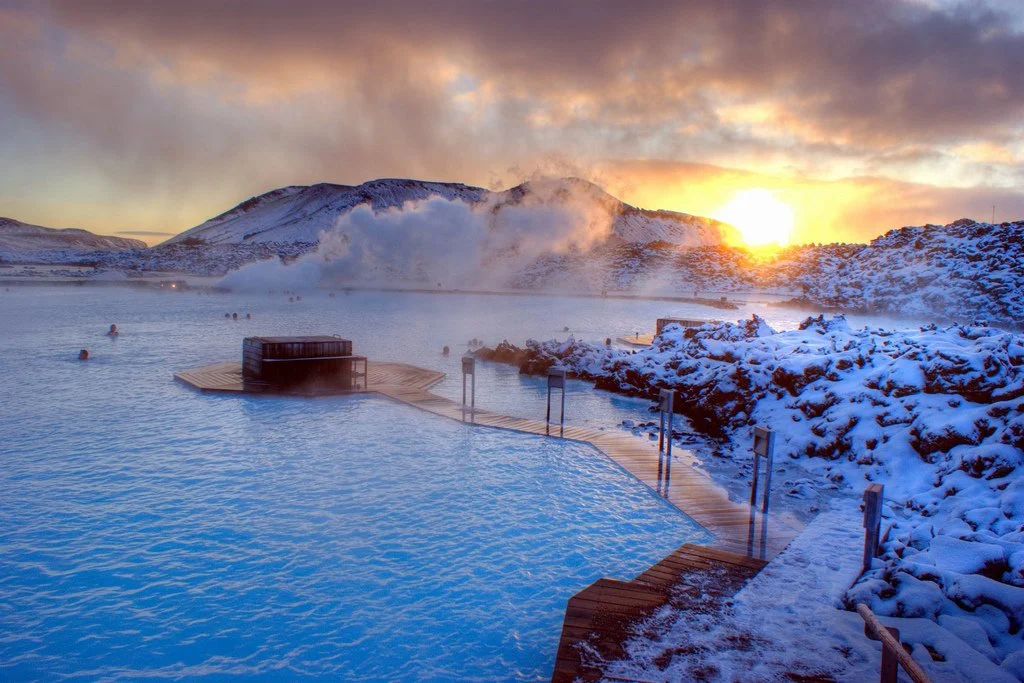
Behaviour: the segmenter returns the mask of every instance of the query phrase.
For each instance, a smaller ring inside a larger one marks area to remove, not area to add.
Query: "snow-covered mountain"
[[[259,242],[317,242],[322,231],[331,231],[339,217],[364,204],[376,211],[399,207],[408,202],[440,197],[486,208],[497,214],[509,208],[525,205],[548,206],[573,203],[584,204],[607,213],[612,220],[612,233],[617,241],[640,244],[661,241],[681,246],[719,245],[731,227],[711,219],[668,211],[651,211],[637,208],[620,201],[592,183],[575,177],[524,183],[499,193],[463,184],[401,179],[380,179],[353,186],[323,183],[309,186],[288,186],[254,197],[223,213],[168,240],[163,244],[237,244]]]
[[[0,260],[22,260],[38,258],[49,260],[65,255],[70,256],[85,252],[107,252],[143,249],[147,246],[140,240],[98,235],[82,229],[57,229],[24,223],[13,219],[0,217]]]

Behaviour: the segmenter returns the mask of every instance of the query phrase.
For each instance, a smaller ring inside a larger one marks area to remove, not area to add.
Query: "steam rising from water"
[[[553,181],[530,183],[530,192],[517,201],[502,197],[475,204],[438,197],[405,203],[402,207],[376,212],[364,204],[339,217],[331,230],[321,233],[319,249],[288,264],[273,260],[248,265],[223,277],[220,285],[234,290],[307,289],[321,284],[383,281],[451,288],[505,287],[513,275],[543,255],[587,251],[611,237],[615,217],[610,206],[596,199],[587,186]]]

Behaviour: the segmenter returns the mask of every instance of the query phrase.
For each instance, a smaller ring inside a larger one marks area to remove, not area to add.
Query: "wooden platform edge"
[[[686,543],[628,582],[607,578],[599,579],[568,600],[551,679],[553,683],[571,683],[575,681],[599,681],[605,677],[600,664],[626,656],[625,643],[632,635],[632,626],[668,603],[673,587],[685,581],[687,575],[699,571],[718,571],[728,573],[716,586],[722,591],[717,597],[731,597],[766,565],[766,561],[709,547]]]
[[[224,362],[184,370],[173,373],[173,379],[204,393],[236,394],[269,394],[282,396],[307,397],[376,393],[392,398],[395,390],[407,389],[425,391],[439,382],[446,376],[444,372],[426,369],[404,363],[376,362],[368,365],[367,387],[354,389],[298,390],[283,390],[275,389],[263,382],[245,380],[240,363]]]

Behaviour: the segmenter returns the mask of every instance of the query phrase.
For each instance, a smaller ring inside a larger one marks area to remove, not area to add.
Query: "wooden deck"
[[[626,655],[623,643],[634,634],[636,622],[668,602],[678,609],[719,609],[723,601],[734,594],[765,565],[765,561],[696,545],[686,544],[627,583],[603,577],[569,599],[552,677],[552,683],[569,683],[576,680],[597,681],[603,678],[602,664],[622,658]],[[673,593],[672,586],[680,586]]]
[[[204,392],[217,393],[283,393],[288,394],[293,392],[278,392],[264,383],[243,379],[242,364],[227,362],[183,371],[173,375],[176,379]],[[413,388],[419,390],[425,390],[445,377],[443,373],[401,363],[379,363],[367,362],[368,377],[367,388],[336,393],[357,393],[376,392],[383,389]]]
[[[619,343],[633,347],[640,348],[645,348],[652,345],[655,335],[651,334],[642,334],[638,336],[620,336],[616,339]]]

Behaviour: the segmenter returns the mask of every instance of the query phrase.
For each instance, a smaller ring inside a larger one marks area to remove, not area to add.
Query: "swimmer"
[[[238,318],[238,316],[237,312],[236,312],[232,314],[232,318],[235,320],[239,319]]]
[[[449,357],[450,351],[449,346],[445,345],[442,350],[442,355],[447,357],[448,355]]]
[[[79,354],[78,357],[79,360],[87,360],[91,357],[88,350],[83,348],[84,349],[81,349]]]
[[[246,319],[251,319],[251,313],[246,313]]]
[[[107,336],[114,337],[118,336],[119,332],[118,328],[116,324],[111,324]]]

